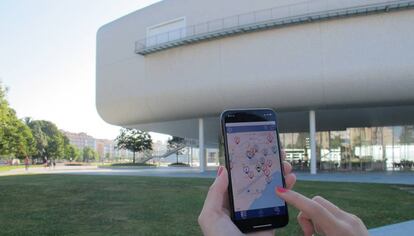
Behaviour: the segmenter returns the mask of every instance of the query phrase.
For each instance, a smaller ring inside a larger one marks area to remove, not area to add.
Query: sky
[[[129,13],[159,1],[157,0],[17,0],[0,0],[0,82],[9,89],[7,97],[11,107],[15,109],[19,118],[27,117],[52,121],[61,129],[73,132],[85,132],[97,138],[114,139],[119,132],[120,127],[110,125],[104,122],[97,113],[95,102],[95,63],[96,33],[99,27]],[[152,134],[154,139],[165,139],[163,135]]]

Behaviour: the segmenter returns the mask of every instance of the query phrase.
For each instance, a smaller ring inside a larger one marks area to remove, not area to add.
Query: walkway
[[[68,174],[91,175],[103,175],[126,176],[147,176],[170,177],[184,177],[211,178],[215,178],[215,170],[210,170],[200,174],[199,168],[175,167],[161,167],[153,168],[149,167],[135,168],[119,168],[121,167],[113,168],[99,168],[96,166],[67,166],[59,165],[54,168],[45,168],[41,167],[31,168],[27,171],[23,168],[15,169],[8,171],[0,172],[0,176],[20,175],[31,174]]]
[[[95,166],[57,166],[55,169],[51,168],[30,168],[27,172],[23,169],[15,169],[10,171],[0,172],[0,176],[10,175],[33,174],[71,174],[94,175],[142,176],[174,177],[199,178],[214,178],[216,174],[215,170],[211,168],[207,171],[203,173],[200,173],[198,168],[184,167],[164,167],[150,168],[146,167],[140,168],[99,168]],[[414,185],[414,172],[367,172],[333,173],[321,172],[316,175],[312,175],[306,172],[295,172],[298,180],[311,181],[347,182],[374,183],[399,184]]]
[[[97,170],[97,166],[68,166],[60,165],[58,164],[55,168],[51,167],[52,168],[44,167],[29,167],[29,170],[27,171],[23,168],[14,169],[7,171],[0,171],[0,177],[3,176],[17,175],[34,174],[62,174],[76,172],[92,171]]]
[[[410,220],[412,221],[408,221],[400,223],[385,226],[372,229],[369,230],[370,235],[373,236],[387,236],[392,235],[405,236],[409,236],[413,235],[414,229],[414,220]]]
[[[330,173],[324,172],[313,175],[309,173],[305,172],[295,172],[298,180],[315,181],[343,182],[375,183],[396,184],[401,184],[414,185],[414,172],[358,172],[340,173],[336,172]]]

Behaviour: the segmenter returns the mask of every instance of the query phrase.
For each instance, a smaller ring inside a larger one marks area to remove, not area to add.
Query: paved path
[[[146,167],[142,168],[99,168],[96,166],[62,166],[56,166],[56,168],[47,168],[41,167],[31,168],[27,171],[23,168],[15,169],[8,171],[4,171],[0,172],[0,176],[20,175],[33,174],[66,174],[89,175],[103,175],[126,176],[149,176],[172,177],[188,177],[211,178],[215,177],[215,170],[209,170],[201,174],[198,168],[180,167],[164,167],[150,168]]]
[[[414,231],[414,220],[410,220],[412,221],[408,221],[396,224],[389,225],[377,228],[371,229],[370,228],[369,232],[371,236],[388,236],[392,235],[399,236],[412,236]]]
[[[30,167],[28,171],[27,171],[23,168],[14,169],[7,171],[0,171],[0,176],[20,175],[31,174],[56,174],[67,173],[76,172],[91,171],[98,170],[96,166],[71,166],[57,165],[55,168],[51,167],[52,168],[44,167]]]
[[[180,177],[214,178],[216,174],[215,170],[211,169],[203,173],[199,172],[198,168],[182,167],[169,167],[147,168],[98,168],[95,166],[62,166],[64,165],[54,168],[30,168],[28,172],[23,169],[15,169],[10,171],[0,172],[0,176],[10,175],[31,174],[69,174],[92,175],[139,176]],[[298,180],[313,181],[351,182],[372,183],[401,184],[414,185],[414,172],[362,172],[340,173],[331,173],[321,172],[316,175],[312,175],[306,172],[295,172]]]
[[[346,182],[376,183],[395,184],[401,184],[414,185],[414,172],[361,172],[339,173],[319,173],[316,175],[311,175],[310,173],[300,172],[296,172],[297,179],[301,180],[318,181]]]

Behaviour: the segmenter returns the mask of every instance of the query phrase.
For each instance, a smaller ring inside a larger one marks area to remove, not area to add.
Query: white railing
[[[402,8],[414,7],[414,1],[404,0],[383,1],[367,0],[349,0],[343,1],[321,0],[311,0],[303,2],[267,9],[241,14],[219,19],[213,20],[167,32],[144,38],[135,42],[135,51],[139,53],[144,50],[151,48],[160,47],[159,50],[185,44],[178,42],[196,38],[198,36],[205,36],[214,33],[214,37],[218,37],[228,35],[227,31],[231,31],[234,33],[240,33],[246,31],[245,29],[257,30],[257,29],[269,27],[266,23],[278,21],[278,25],[297,23],[322,19],[374,12],[383,11],[387,11]],[[249,29],[245,26],[252,26]],[[207,37],[208,40],[213,37]],[[169,45],[162,47],[168,43]]]

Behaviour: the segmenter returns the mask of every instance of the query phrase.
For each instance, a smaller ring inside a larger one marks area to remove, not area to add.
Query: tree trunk
[[[133,152],[133,164],[135,164],[135,152]]]

